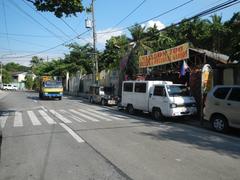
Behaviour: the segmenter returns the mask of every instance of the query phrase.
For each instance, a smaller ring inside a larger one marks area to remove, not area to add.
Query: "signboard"
[[[209,64],[205,64],[202,69],[202,83],[201,81],[202,85],[201,83],[202,90],[202,94],[206,94],[210,91],[213,86],[213,72],[211,66]]]
[[[156,52],[149,55],[141,56],[140,55],[139,62],[139,68],[144,68],[156,66],[166,64],[183,60],[189,58],[189,44],[187,43],[180,45],[173,48],[161,51]]]

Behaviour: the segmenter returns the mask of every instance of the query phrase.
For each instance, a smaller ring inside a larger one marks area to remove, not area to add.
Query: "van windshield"
[[[168,93],[170,97],[179,96],[190,96],[190,93],[187,87],[185,86],[180,86],[172,85],[170,86],[166,86],[167,88]]]

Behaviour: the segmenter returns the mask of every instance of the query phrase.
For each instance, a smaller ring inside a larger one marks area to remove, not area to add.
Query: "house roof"
[[[228,56],[224,54],[214,52],[203,49],[188,48],[191,50],[199,53],[204,54],[208,57],[220,62],[224,64],[236,64],[239,62],[235,61],[231,63],[229,63],[229,56]]]
[[[14,76],[23,75],[27,75],[29,73],[27,72],[13,72],[12,75]]]

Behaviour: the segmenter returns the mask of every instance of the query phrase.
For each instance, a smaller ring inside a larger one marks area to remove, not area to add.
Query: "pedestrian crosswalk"
[[[120,116],[121,117],[114,116],[110,116],[109,114],[95,110],[89,109],[62,109],[56,110],[52,109],[46,110],[48,109],[34,109],[36,110],[31,110],[7,113],[2,113],[0,116],[0,124],[3,129],[7,125],[10,127],[18,128],[29,125],[29,121],[32,126],[40,126],[44,124],[52,125],[56,124],[65,123],[63,124],[78,123],[87,123],[91,122],[96,123],[107,122],[111,123],[112,122],[126,120],[126,115],[124,119]]]

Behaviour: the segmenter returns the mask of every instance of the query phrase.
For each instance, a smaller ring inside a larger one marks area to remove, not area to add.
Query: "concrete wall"
[[[68,81],[69,87],[68,91],[65,92],[68,93],[72,95],[80,95],[87,94],[91,85],[93,85],[93,75],[91,74],[82,76],[78,74],[76,76],[70,77]],[[116,96],[118,92],[119,82],[119,72],[117,71],[102,71],[100,74],[100,76],[99,85],[104,86],[113,86],[115,90],[114,92]]]
[[[228,69],[224,69],[223,74],[223,84],[226,85],[234,85],[234,72],[232,68],[226,68]]]

